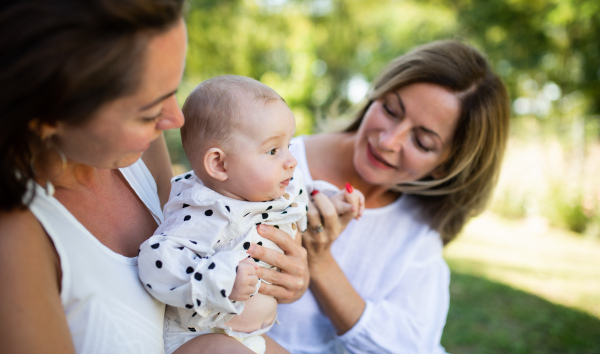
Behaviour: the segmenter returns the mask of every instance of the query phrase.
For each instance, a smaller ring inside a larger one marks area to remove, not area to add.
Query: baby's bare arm
[[[334,195],[330,198],[340,218],[346,221],[353,218],[358,220],[363,214],[365,206],[365,202],[364,195],[359,190],[355,189],[347,182],[345,190],[343,190]]]

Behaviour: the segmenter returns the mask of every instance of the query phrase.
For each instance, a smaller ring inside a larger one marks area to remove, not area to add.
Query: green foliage
[[[513,125],[521,126],[532,118],[541,124],[534,131],[513,129],[513,135],[553,151],[557,156],[547,155],[527,161],[508,172],[527,176],[537,174],[531,188],[521,187],[523,178],[513,178],[493,204],[495,210],[514,217],[541,215],[574,230],[584,230],[586,224],[600,225],[600,195],[592,184],[581,179],[589,179],[590,173],[584,171],[575,176],[570,173],[566,181],[550,178],[561,186],[555,194],[548,186],[547,176],[580,169],[564,163],[563,169],[530,173],[555,158],[565,161],[587,161],[587,151],[600,134],[600,48],[600,2],[596,0],[403,0],[189,0],[186,14],[189,42],[186,70],[179,96],[181,103],[196,84],[215,75],[235,74],[253,77],[272,87],[283,96],[295,114],[298,134],[310,134],[317,130],[316,123],[320,117],[328,117],[333,109],[344,114],[365,95],[365,88],[389,61],[418,45],[439,39],[456,38],[471,44],[484,52],[509,89],[513,105]],[[173,162],[187,165],[178,140],[178,132],[167,134]],[[548,148],[545,138],[559,135],[559,149]],[[583,187],[564,190],[566,184],[578,184]],[[593,196],[593,208],[588,207],[590,190]]]

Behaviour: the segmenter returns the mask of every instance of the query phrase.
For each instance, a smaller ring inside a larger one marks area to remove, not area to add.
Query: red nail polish
[[[319,191],[318,190],[314,190],[311,192],[311,196],[313,196],[319,193]]]
[[[353,191],[353,187],[349,184],[351,183],[346,183],[345,187],[348,192],[348,193],[352,193]]]

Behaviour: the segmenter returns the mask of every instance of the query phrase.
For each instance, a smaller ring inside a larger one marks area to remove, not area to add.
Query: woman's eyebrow
[[[394,93],[396,96],[400,107],[403,113],[407,111],[406,110],[403,102],[398,92],[396,90]]]
[[[140,111],[144,111],[152,107],[169,97],[177,93],[177,89],[173,91],[160,97],[148,104],[140,108]]]

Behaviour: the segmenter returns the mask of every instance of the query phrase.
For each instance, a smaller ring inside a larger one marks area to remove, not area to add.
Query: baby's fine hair
[[[207,146],[219,143],[226,144],[231,136],[231,132],[240,127],[245,107],[249,102],[261,102],[268,103],[275,100],[285,101],[279,94],[266,85],[252,78],[235,75],[222,75],[204,81],[197,86],[186,99],[182,109],[185,119],[185,123],[181,130],[182,145],[190,162],[203,155]]]

